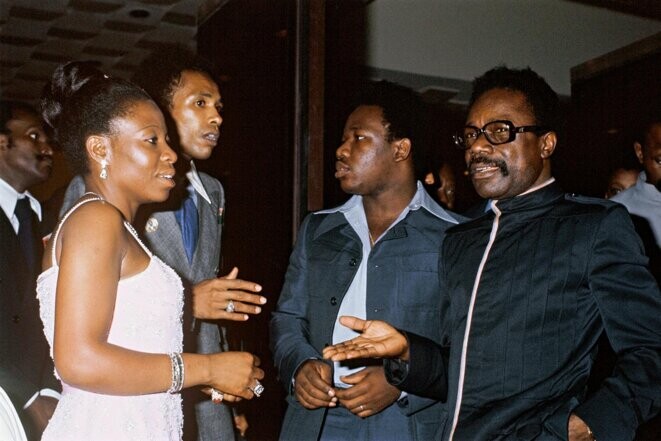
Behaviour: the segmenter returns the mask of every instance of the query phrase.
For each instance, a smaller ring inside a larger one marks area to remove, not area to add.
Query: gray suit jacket
[[[186,297],[190,305],[190,287],[204,280],[217,277],[221,253],[221,238],[225,200],[223,187],[218,180],[204,173],[199,173],[203,185],[211,201],[211,205],[198,193],[197,204],[199,223],[198,243],[191,263],[189,263],[185,252],[180,228],[174,213],[180,204],[175,196],[163,203],[143,206],[136,217],[136,228],[147,245],[157,256],[174,269],[181,278],[186,288]],[[233,419],[229,408],[224,405],[215,405],[207,398],[195,404],[198,435],[197,440],[234,440]],[[196,336],[196,353],[213,353],[228,349],[223,329],[214,321],[192,320],[192,326]],[[67,189],[60,214],[60,218],[84,192],[84,182],[80,176],[75,176]]]

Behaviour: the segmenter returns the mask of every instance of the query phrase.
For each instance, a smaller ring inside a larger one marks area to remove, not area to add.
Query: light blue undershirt
[[[350,315],[365,319],[366,315],[367,271],[367,264],[371,250],[369,232],[361,195],[355,195],[343,205],[332,209],[320,211],[314,214],[325,214],[339,212],[343,213],[347,221],[354,230],[362,242],[363,257],[355,276],[343,299],[335,322],[333,334],[333,344],[354,338],[359,334],[339,324],[338,318],[342,315]],[[453,217],[436,203],[423,188],[422,183],[417,181],[417,190],[411,201],[389,227],[383,232],[381,236],[375,239],[375,244],[386,235],[389,230],[407,216],[409,212],[423,208],[437,217],[454,224],[458,223]],[[360,367],[351,369],[335,361],[334,382],[337,387],[347,387],[351,386],[340,381],[340,376],[346,376],[364,369],[364,367]]]

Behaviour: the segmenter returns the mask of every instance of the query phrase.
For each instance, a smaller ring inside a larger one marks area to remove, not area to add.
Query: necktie
[[[189,189],[189,194],[184,200],[181,208],[174,213],[180,226],[181,230],[184,247],[189,263],[193,262],[192,261],[196,246],[198,235],[198,217],[197,208],[194,199],[194,190]]]
[[[18,200],[14,212],[19,222],[18,239],[28,266],[33,273],[36,269],[37,261],[37,238],[35,237],[37,230],[37,217],[31,207],[29,199],[27,197]]]

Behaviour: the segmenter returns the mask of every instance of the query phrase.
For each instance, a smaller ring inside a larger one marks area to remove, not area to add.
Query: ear
[[[555,149],[557,142],[557,134],[552,131],[545,133],[541,138],[541,155],[542,159],[549,159],[553,153]]]
[[[644,161],[643,154],[643,149],[642,145],[638,142],[634,142],[634,145],[633,145],[636,156],[641,164],[643,164],[643,159]]]
[[[85,145],[88,156],[90,160],[95,162],[99,164],[105,159],[107,161],[109,160],[110,152],[110,144],[108,138],[103,136],[93,135],[87,138]]]
[[[394,158],[396,162],[402,161],[408,159],[411,153],[411,142],[409,138],[401,138],[393,142],[394,150]]]
[[[4,151],[8,149],[9,147],[9,136],[5,134],[0,133],[0,151]]]

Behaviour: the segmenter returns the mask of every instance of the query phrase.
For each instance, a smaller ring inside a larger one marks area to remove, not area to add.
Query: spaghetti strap
[[[86,199],[80,200],[66,212],[58,224],[56,229],[53,235],[51,251],[51,257],[52,265],[56,265],[56,246],[57,240],[61,227],[70,215],[78,208],[84,204],[93,201],[105,201],[102,197],[92,192],[87,192],[82,197],[89,195],[93,196]],[[135,229],[128,221],[124,220],[123,222],[124,226],[149,257],[152,258],[153,256],[152,252],[146,247],[139,237]]]
[[[83,200],[80,200],[69,209],[62,218],[59,222],[52,237],[51,245],[51,265],[56,265],[56,249],[57,239],[59,235],[60,230],[62,226],[69,216],[78,208],[84,204],[93,201],[103,201],[103,199],[99,196],[94,193],[88,192],[82,196],[90,195],[94,196]]]
[[[138,233],[135,229],[129,222],[125,220],[124,225],[125,227],[138,243],[145,252],[150,258],[153,257],[152,252],[147,248],[139,237]]]

